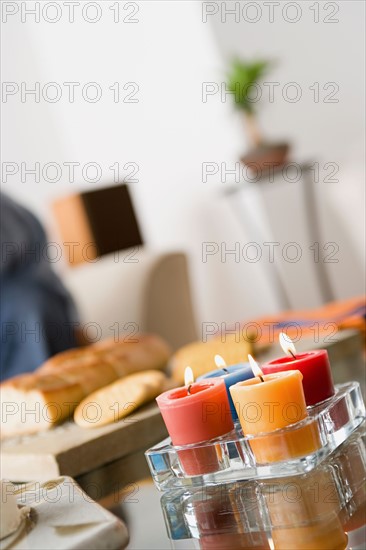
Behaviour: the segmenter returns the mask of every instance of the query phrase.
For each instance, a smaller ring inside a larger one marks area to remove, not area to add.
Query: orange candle
[[[229,388],[235,405],[241,426],[245,435],[256,437],[249,442],[258,463],[264,463],[275,462],[308,455],[321,447],[320,437],[316,422],[310,419],[297,428],[283,431],[279,430],[308,418],[305,399],[302,384],[302,374],[298,371],[288,371],[264,376],[258,368],[259,376],[236,384]]]

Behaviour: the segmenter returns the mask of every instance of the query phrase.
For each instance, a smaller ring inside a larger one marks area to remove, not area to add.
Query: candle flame
[[[279,335],[279,341],[282,349],[286,355],[287,355],[294,358],[296,354],[296,349],[294,344],[287,334],[283,333],[282,331]]]
[[[248,359],[251,367],[254,374],[254,376],[263,377],[263,373],[258,364],[250,354],[248,354]]]
[[[222,356],[218,355],[215,355],[214,361],[217,367],[220,368],[224,368],[226,367],[226,363]]]
[[[185,370],[184,377],[184,382],[185,386],[187,386],[191,385],[194,381],[194,375],[192,370],[190,366],[187,366]]]

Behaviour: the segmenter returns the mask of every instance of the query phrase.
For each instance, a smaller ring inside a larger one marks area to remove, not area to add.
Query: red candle
[[[286,352],[289,352],[290,357],[284,357],[276,359],[262,365],[261,367],[264,374],[272,374],[278,372],[292,370],[299,370],[303,376],[302,382],[307,406],[315,405],[333,396],[335,392],[327,350],[319,350],[302,353],[297,353],[293,344],[287,336],[283,335],[281,344]],[[283,341],[289,342],[287,348]]]
[[[213,494],[217,491],[217,487],[213,487],[212,494],[209,487],[205,487],[201,499],[192,499],[191,503],[196,521],[199,540],[199,545],[201,550],[237,550],[242,549],[265,550],[269,550],[268,540],[263,526],[260,523],[258,530],[250,530],[244,522],[248,522],[248,503],[242,501],[242,495],[238,494],[240,490],[238,487],[231,489],[226,489],[227,485],[222,485],[217,495]],[[260,521],[259,512],[255,509],[249,511],[253,517],[258,514],[257,522]],[[253,509],[253,500],[251,504]],[[257,495],[253,494],[252,498]]]
[[[209,379],[191,384],[187,387],[183,387],[165,392],[156,399],[173,444],[177,446],[204,442],[221,436],[234,429],[225,383],[222,379]],[[186,474],[195,475],[217,471],[219,467],[218,455],[214,446],[210,446],[179,451],[179,458]]]

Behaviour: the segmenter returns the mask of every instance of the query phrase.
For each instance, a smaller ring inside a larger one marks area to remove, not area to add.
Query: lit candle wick
[[[229,373],[228,369],[225,367],[222,368],[222,369],[225,373]]]
[[[191,367],[187,366],[185,370],[184,378],[185,386],[187,386],[187,395],[191,395],[191,387],[194,381],[194,376]]]
[[[293,342],[292,341],[285,333],[281,332],[279,335],[279,341],[281,346],[283,350],[287,355],[292,357],[293,360],[296,360],[296,349]]]
[[[221,355],[216,354],[214,358],[214,361],[217,368],[220,369],[225,370],[223,371],[227,372],[226,367],[227,366],[225,361]]]
[[[258,364],[249,353],[248,355],[248,359],[254,375],[259,378],[261,382],[264,382],[262,369],[261,371]]]

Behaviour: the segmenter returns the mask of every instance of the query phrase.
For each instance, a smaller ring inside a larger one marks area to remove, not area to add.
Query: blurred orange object
[[[135,246],[141,246],[143,241],[127,184],[123,184],[89,191],[62,197],[53,202],[52,208],[66,254],[68,264],[72,266],[82,263],[95,261],[100,256]]]
[[[366,334],[366,297],[359,297],[341,301],[334,301],[315,309],[287,311],[279,314],[252,320],[246,322],[242,322],[240,326],[240,332],[253,342],[259,346],[271,344],[278,341],[278,336],[280,332],[285,332],[289,337],[295,341],[301,338],[312,337],[327,336],[329,340],[333,336],[340,330],[350,329],[354,329]]]

